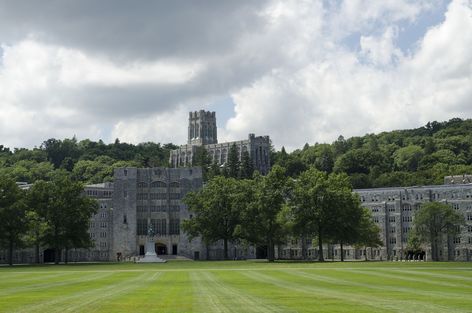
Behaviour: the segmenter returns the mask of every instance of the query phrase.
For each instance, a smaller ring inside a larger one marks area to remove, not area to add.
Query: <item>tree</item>
[[[207,181],[210,175],[209,176],[211,160],[207,150],[202,146],[197,146],[196,149],[195,153],[193,157],[192,163],[194,166],[198,166],[202,167],[203,177],[203,181]]]
[[[240,169],[240,163],[237,149],[236,144],[232,144],[229,150],[227,165],[226,163],[228,173],[228,177],[237,178],[238,178]]]
[[[194,217],[183,222],[183,230],[188,234],[190,238],[201,236],[203,241],[207,243],[213,243],[219,240],[223,240],[224,246],[224,258],[228,259],[228,242],[236,239],[235,234],[235,229],[240,221],[240,217],[238,181],[233,178],[227,178],[219,176],[210,180],[202,190],[188,193],[184,198],[184,202],[188,207],[189,212],[193,213]]]
[[[51,182],[40,181],[36,182],[30,190],[29,201],[32,210],[38,215],[38,219],[46,223],[43,236],[44,243],[49,245],[55,249],[55,264],[59,263],[60,256],[62,249],[66,249],[66,263],[68,249],[73,248],[85,248],[92,245],[88,232],[89,221],[91,217],[97,210],[97,202],[93,199],[86,197],[83,193],[83,184],[74,182],[65,174],[58,173],[56,177]]]
[[[27,230],[26,209],[24,201],[24,193],[19,188],[14,181],[5,177],[0,177],[0,245],[8,248],[8,261],[9,265],[13,265],[13,252],[14,248],[20,246],[22,243],[22,237]]]
[[[401,170],[414,171],[418,168],[420,161],[424,154],[423,149],[419,146],[415,145],[411,145],[398,149],[394,154],[394,161],[397,168]]]
[[[349,178],[345,175],[331,175],[330,179],[335,179],[340,180],[338,184],[341,188],[333,190],[330,190],[331,196],[331,205],[334,212],[334,227],[331,228],[330,236],[333,242],[340,243],[341,261],[344,261],[344,244],[354,244],[359,236],[363,211],[358,196],[352,193],[352,189],[350,187]]]
[[[367,247],[371,248],[371,256],[372,254],[372,249],[379,247],[383,245],[383,243],[380,237],[380,227],[373,221],[371,211],[367,208],[363,208],[361,217],[360,222],[358,235],[355,242],[355,246],[364,248],[364,254],[366,262],[367,260]]]
[[[349,181],[349,177],[344,174],[332,174],[328,175],[324,172],[320,172],[316,168],[312,167],[301,174],[296,182],[292,198],[292,202],[294,223],[294,228],[299,234],[310,235],[316,235],[318,238],[319,261],[324,261],[323,252],[323,243],[325,239],[333,239],[341,243],[348,243],[352,241],[350,237],[357,229],[360,217],[360,205],[358,201],[352,193],[352,188]]]
[[[275,245],[281,243],[287,234],[286,227],[287,222],[284,218],[283,208],[287,204],[288,190],[287,179],[285,173],[285,169],[276,164],[266,176],[257,175],[247,188],[245,194],[245,198],[240,201],[245,201],[244,208],[242,212],[242,221],[238,230],[241,235],[241,237],[254,244],[268,247],[267,248],[268,261],[274,261],[275,257]]]
[[[244,151],[242,155],[242,157],[240,171],[239,177],[243,179],[248,179],[252,178],[254,171],[254,165],[252,159],[251,159],[248,151]]]
[[[455,211],[450,205],[444,203],[434,202],[430,202],[422,205],[419,211],[416,212],[414,219],[414,230],[421,242],[429,243],[431,247],[431,258],[434,262],[439,260],[439,249],[443,235],[457,235],[457,226],[461,225],[465,223],[463,216]]]

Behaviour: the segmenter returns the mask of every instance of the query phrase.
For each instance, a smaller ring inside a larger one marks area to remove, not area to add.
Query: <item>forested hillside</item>
[[[306,144],[303,148],[288,154],[283,147],[280,151],[273,151],[272,162],[286,168],[288,175],[295,177],[311,166],[326,172],[347,172],[355,188],[441,184],[445,175],[472,174],[472,119],[463,120],[455,118],[445,122],[431,122],[424,126],[416,129],[385,132],[346,139],[341,136],[331,144]],[[59,170],[69,171],[74,179],[86,183],[98,183],[112,180],[113,168],[125,166],[147,167],[158,166],[168,166],[169,151],[176,148],[174,144],[144,143],[136,145],[116,141],[110,144],[88,140],[78,141],[74,138],[62,140],[50,139],[42,143],[39,148],[29,149],[24,148],[11,150],[0,145],[0,175],[6,174],[16,181],[34,182],[39,179],[48,180]]]
[[[6,175],[17,181],[33,183],[37,180],[49,180],[59,171],[68,171],[75,180],[86,183],[99,183],[112,180],[114,168],[126,166],[142,167],[163,166],[168,166],[169,151],[177,147],[169,143],[164,145],[149,142],[136,145],[121,142],[117,139],[113,144],[106,144],[101,141],[95,142],[87,139],[80,141],[73,138],[61,140],[50,139],[42,143],[39,148],[29,149],[17,149],[13,151],[0,145],[0,176]]]
[[[443,183],[443,177],[447,175],[472,174],[472,119],[463,120],[457,118],[444,122],[431,122],[424,126],[416,129],[386,132],[345,139],[341,136],[331,144],[322,144],[306,145],[300,150],[287,154],[284,149],[273,154],[273,162],[287,168],[289,175],[296,176],[310,166],[314,166],[320,170],[328,172],[346,172],[350,177],[354,188],[422,185]]]

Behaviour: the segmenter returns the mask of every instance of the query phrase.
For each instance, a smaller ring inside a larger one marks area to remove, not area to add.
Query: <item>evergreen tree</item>
[[[227,165],[226,163],[228,173],[228,177],[234,178],[238,178],[240,169],[240,163],[237,149],[236,144],[232,144],[229,150],[228,158]]]
[[[244,151],[242,155],[242,159],[241,164],[239,177],[244,179],[248,179],[252,178],[254,171],[254,165],[252,159],[251,159],[248,151]]]

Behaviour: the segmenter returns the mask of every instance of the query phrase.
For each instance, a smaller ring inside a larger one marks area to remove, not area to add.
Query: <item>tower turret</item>
[[[213,144],[217,143],[217,134],[216,117],[215,112],[200,110],[201,111],[189,112],[188,140],[188,144],[196,145],[200,145]]]

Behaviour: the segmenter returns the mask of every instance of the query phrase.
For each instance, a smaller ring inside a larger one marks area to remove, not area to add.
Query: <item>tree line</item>
[[[65,251],[65,260],[67,264],[68,251],[73,248],[89,248],[93,244],[88,233],[90,217],[97,212],[98,204],[95,200],[85,196],[83,184],[73,181],[68,173],[64,171],[55,174],[50,181],[37,180],[29,190],[21,190],[15,181],[8,177],[0,176],[0,247],[8,250],[8,263],[12,266],[14,250],[22,248],[34,248],[35,254],[35,262],[40,264],[40,248],[45,246],[53,248],[55,252],[55,263],[59,262],[62,251]]]
[[[15,181],[32,183],[38,180],[50,181],[57,171],[67,171],[73,180],[79,182],[87,184],[101,183],[113,180],[113,172],[115,168],[124,167],[149,167],[168,166],[169,152],[177,147],[171,143],[162,145],[158,143],[146,142],[135,145],[121,142],[117,139],[113,143],[107,144],[100,140],[95,142],[88,139],[79,141],[75,138],[61,140],[52,138],[45,141],[38,147],[32,149],[20,148],[11,149],[0,145],[0,175],[8,177]]]
[[[216,176],[210,179],[201,191],[188,193],[184,200],[190,212],[195,213],[192,218],[183,222],[183,228],[190,238],[200,236],[207,246],[222,239],[224,247],[224,259],[228,258],[228,242],[244,242],[259,246],[266,246],[269,261],[275,260],[275,246],[286,242],[290,235],[306,239],[316,237],[318,242],[319,260],[323,262],[323,242],[339,243],[342,250],[344,245],[356,245],[364,247],[376,247],[382,244],[379,235],[379,228],[373,221],[369,210],[363,208],[357,195],[353,193],[348,175],[342,174],[328,174],[313,167],[301,173],[296,180],[288,178],[283,167],[275,165],[265,177],[256,172],[253,179],[237,179],[232,177]],[[302,240],[302,257],[307,258],[306,240]]]
[[[289,154],[283,147],[278,151],[271,149],[271,163],[286,168],[286,175],[295,178],[312,166],[327,173],[347,173],[354,188],[391,187],[436,184],[442,184],[444,176],[472,173],[472,120],[453,119],[443,122],[428,122],[425,126],[414,129],[390,131],[345,139],[342,135],[332,143],[321,143],[307,144]],[[55,171],[62,169],[69,172],[74,180],[84,183],[99,183],[112,180],[114,168],[127,166],[144,167],[169,166],[169,153],[178,147],[171,143],[165,144],[146,142],[135,145],[121,142],[117,138],[114,143],[106,144],[101,140],[95,142],[88,139],[79,141],[75,138],[59,140],[52,137],[33,149],[17,148],[12,150],[0,144],[0,175],[6,175],[16,181],[25,181],[31,183],[37,180],[50,180]],[[240,161],[236,151],[230,149],[228,162],[222,167],[211,161],[205,149],[199,147],[193,158],[193,164],[204,168],[205,180],[220,175],[230,177],[251,178],[254,170],[248,153],[244,153]]]
[[[271,158],[274,164],[279,164],[287,169],[287,176],[296,177],[311,166],[329,173],[347,173],[354,188],[394,187],[420,185],[434,185],[443,183],[444,176],[472,173],[472,119],[462,120],[457,117],[445,122],[429,122],[423,127],[407,130],[398,130],[350,138],[346,139],[342,136],[330,144],[326,143],[305,144],[303,148],[287,153],[283,147],[280,151],[273,151]]]

